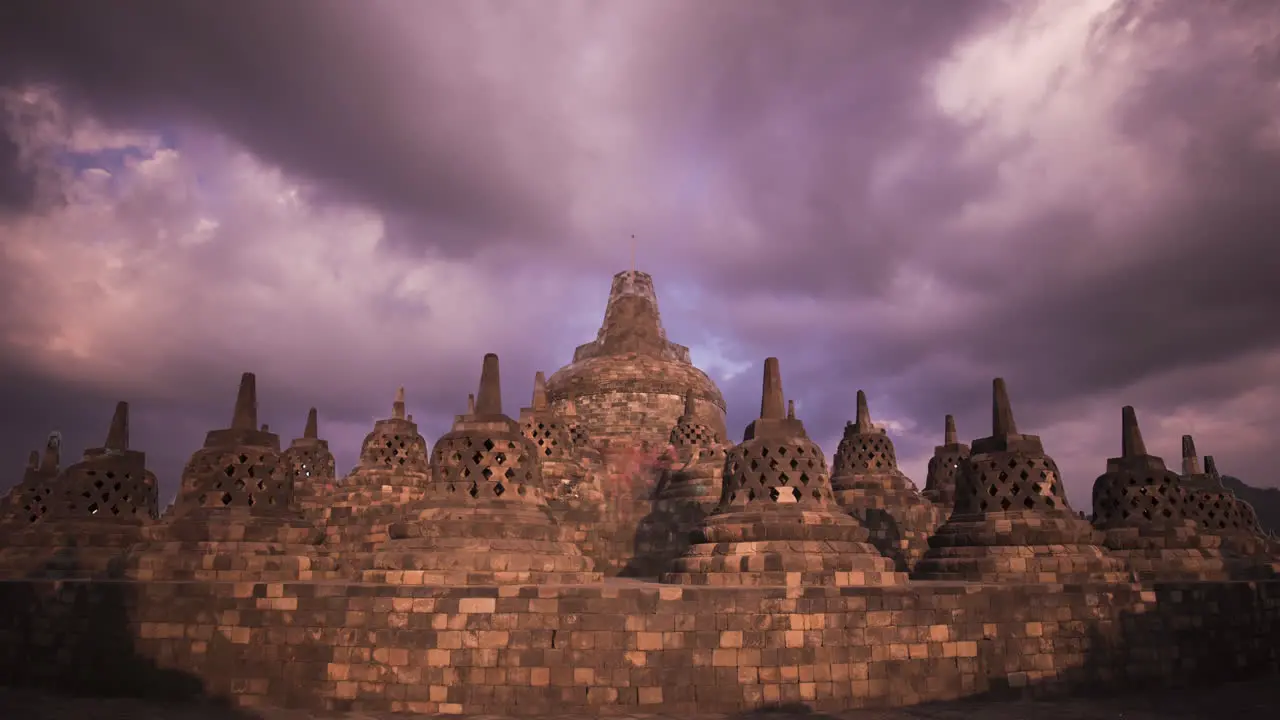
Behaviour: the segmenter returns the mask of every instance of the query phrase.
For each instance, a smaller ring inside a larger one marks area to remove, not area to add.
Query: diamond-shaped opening
[[[471,458],[473,463],[478,464],[484,459],[484,455],[478,450]]]
[[[224,493],[220,499],[224,506],[230,505],[233,499],[230,493]]]
[[[1033,509],[1035,505],[1035,499],[1029,496],[1025,498],[1023,505],[1028,509]]]
[[[473,498],[478,496],[479,492],[478,484],[472,484],[468,490],[468,492]]]
[[[506,492],[506,488],[502,482],[497,482],[494,486],[494,492],[495,496],[500,497]]]
[[[486,439],[482,444],[486,451],[491,451],[495,448],[495,443],[490,439]]]
[[[246,454],[242,454],[238,456],[238,461],[243,464],[244,463],[248,462],[249,458]]]
[[[489,467],[485,467],[481,473],[485,480],[491,479],[494,473]]]
[[[998,487],[994,484],[990,484],[987,490],[988,494],[993,498],[999,494]]]
[[[1007,511],[1012,505],[1012,501],[1007,497],[1001,499],[1000,504],[1003,509]]]
[[[507,468],[503,476],[508,480],[512,480],[516,475],[516,473],[513,468]]]
[[[799,477],[801,484],[806,485],[810,482],[810,476],[806,473],[801,473]]]
[[[234,465],[229,465],[225,467],[223,473],[228,477],[232,477],[235,473],[235,469]]]
[[[780,496],[779,488],[774,487],[769,489],[770,499],[776,502]]]
[[[792,487],[791,490],[793,496],[797,502],[802,498],[801,490],[798,488]]]
[[[88,512],[91,514],[97,514],[99,510],[99,506],[95,503],[91,503],[87,508]]]
[[[499,452],[494,454],[494,461],[498,464],[504,464],[507,459],[506,453]]]

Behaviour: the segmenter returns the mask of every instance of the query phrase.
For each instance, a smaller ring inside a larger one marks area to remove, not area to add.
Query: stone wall
[[[554,712],[728,712],[775,703],[799,703],[825,710],[871,705],[898,705],[1011,690],[1043,694],[1094,687],[1180,684],[1275,672],[1280,655],[1280,582],[1171,585],[1152,590],[1129,585],[1085,587],[968,585],[917,582],[901,588],[699,589],[618,580],[582,587],[445,588],[414,585],[408,573],[400,585],[63,582],[13,581],[0,583],[0,684],[54,688],[64,692],[229,696],[239,704],[343,709],[526,714]]]
[[[580,422],[590,429],[592,439],[604,445],[617,440],[628,445],[646,442],[655,447],[666,447],[671,430],[683,413],[685,399],[683,390],[674,384],[667,393],[648,390],[607,389],[577,396],[573,401]],[[696,417],[701,422],[722,432],[725,427],[725,411],[712,402],[700,399],[695,401]],[[566,405],[564,400],[552,403],[553,412],[563,412]]]

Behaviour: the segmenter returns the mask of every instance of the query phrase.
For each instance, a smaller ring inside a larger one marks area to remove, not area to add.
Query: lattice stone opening
[[[1103,524],[1164,521],[1180,518],[1183,514],[1183,504],[1177,476],[1171,473],[1157,475],[1153,474],[1140,475],[1130,474],[1100,481],[1094,485],[1094,523]]]
[[[292,467],[283,463],[280,455],[273,451],[201,452],[189,463],[183,483],[199,490],[199,505],[210,508],[243,507],[285,508],[289,506],[293,493],[293,480]]]
[[[532,448],[529,444],[512,440],[487,438],[477,443],[466,437],[444,437],[438,442],[433,454],[436,482],[442,483],[449,493],[456,493],[458,487],[466,487],[466,495],[476,499],[507,499],[513,490],[514,497],[536,499],[543,497],[537,456],[530,452]]]
[[[808,441],[797,441],[792,444],[757,442],[736,446],[727,453],[724,471],[724,491],[730,504],[760,502],[826,504],[833,501],[825,460],[817,446]]]
[[[1069,509],[1055,462],[1046,456],[1027,456],[1015,453],[998,453],[962,462],[957,477],[957,510],[964,512],[1007,512],[1014,509],[1035,511],[1040,510],[1047,511]]]
[[[83,462],[73,465],[54,482],[53,488],[47,488],[43,505],[47,514],[61,518],[149,519],[156,516],[154,478],[144,470],[129,467],[109,457],[104,461]],[[117,467],[111,467],[111,463],[117,463]]]
[[[886,472],[897,468],[896,453],[893,443],[886,434],[850,433],[843,437],[837,449],[835,471],[837,475],[864,473]]]

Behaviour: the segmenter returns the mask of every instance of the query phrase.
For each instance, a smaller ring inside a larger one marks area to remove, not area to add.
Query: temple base
[[[883,554],[893,560],[898,571],[910,571],[929,549],[929,538],[947,518],[946,514],[912,489],[871,481],[860,481],[832,492],[838,503],[862,523],[869,531],[869,542]]]
[[[603,577],[577,546],[561,540],[561,530],[542,509],[520,503],[493,502],[449,507],[430,507],[419,511],[414,519],[395,522],[389,528],[390,540],[372,552],[360,574],[361,581],[400,584],[430,583],[475,585],[539,583],[566,584],[598,581]]]
[[[900,585],[907,581],[906,575],[896,571],[892,560],[884,557],[867,541],[868,532],[851,517],[841,513],[794,510],[785,507],[773,506],[763,511],[731,511],[710,516],[687,552],[673,563],[670,571],[661,576],[661,582],[673,584],[724,586],[805,585],[876,586]]]
[[[3,534],[3,547],[0,551],[0,578],[113,578],[121,576],[123,558],[131,547],[143,539],[143,526],[135,523],[120,523],[103,520],[99,521],[51,521],[26,525]]]
[[[1104,531],[1105,545],[1112,555],[1123,562],[1139,581],[1144,583],[1202,581],[1220,581],[1229,579],[1231,574],[1228,561],[1219,549],[1220,540],[1216,537],[1200,535],[1191,523],[1184,527],[1161,528],[1144,526],[1140,527],[1110,528]]]
[[[1130,583],[1134,576],[1119,559],[1112,557],[1101,545],[1101,535],[1086,522],[1073,514],[1049,514],[1041,512],[1014,512],[952,517],[930,540],[930,549],[918,563],[911,575],[912,579],[983,582],[1076,584],[1095,583]]]
[[[181,515],[144,530],[144,541],[125,557],[123,574],[130,579],[147,580],[280,581],[339,579],[335,559],[323,554],[318,548],[323,532],[310,523],[292,518],[212,511]]]

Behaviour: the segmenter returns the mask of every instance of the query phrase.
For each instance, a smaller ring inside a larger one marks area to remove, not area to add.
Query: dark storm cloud
[[[590,233],[660,238],[641,252],[664,297],[676,287],[699,287],[695,320],[667,320],[677,343],[724,338],[736,357],[758,364],[723,383],[734,438],[759,407],[759,360],[781,355],[786,392],[801,401],[809,431],[825,440],[851,417],[854,391],[868,389],[874,416],[916,423],[899,441],[899,454],[918,453],[938,440],[943,413],[958,413],[963,436],[986,433],[991,376],[1006,375],[1026,431],[1077,411],[1071,400],[1116,392],[1142,380],[1277,348],[1277,287],[1280,162],[1255,142],[1275,116],[1263,87],[1277,79],[1277,46],[1263,40],[1252,54],[1209,53],[1215,39],[1276,13],[1272,3],[1127,2],[1094,28],[1089,46],[1056,71],[1023,82],[1047,86],[1028,106],[1109,82],[1103,58],[1118,43],[1142,44],[1185,24],[1194,34],[1177,61],[1148,71],[1114,111],[1124,148],[1081,144],[1048,155],[1048,164],[1169,148],[1160,204],[1117,223],[1125,198],[1082,201],[1071,186],[1042,207],[1010,200],[1000,207],[1017,217],[993,229],[964,227],[956,218],[1011,191],[1002,175],[1040,140],[1037,113],[1013,117],[1013,136],[975,155],[975,141],[1021,98],[1002,97],[974,116],[952,117],[940,109],[932,82],[958,45],[989,32],[1035,2],[827,2],[445,3],[44,1],[0,8],[0,86],[49,81],[106,121],[147,128],[189,123],[215,130],[309,183],[310,198],[321,204],[366,203],[382,213],[386,257],[468,259],[500,270],[478,281],[475,293],[501,294],[503,273],[521,268],[569,283],[588,273],[604,288],[623,257]],[[383,354],[360,367],[326,368],[323,348],[274,345],[236,351],[236,339],[218,338],[222,344],[175,351],[165,386],[154,388],[154,417],[222,425],[239,371],[217,353],[290,359],[311,369],[297,379],[273,368],[262,377],[264,411],[287,439],[311,403],[327,417],[362,423],[402,383],[436,435],[474,384],[475,368]],[[541,325],[510,329],[492,317],[493,348],[503,354],[509,413],[524,403],[533,370],[554,370],[590,333],[565,316],[579,308],[547,307]],[[11,408],[58,404],[70,439],[96,436],[120,390],[78,387],[73,400],[29,366],[7,375],[0,390]],[[1207,378],[1201,386],[1157,388],[1138,400],[1156,413],[1180,402],[1221,400],[1260,382],[1257,377]],[[392,336],[419,313],[449,314],[389,292],[370,304],[369,327]],[[28,188],[0,138],[0,202],[20,207]],[[576,218],[597,186],[605,199],[623,198],[616,219],[592,225]],[[322,372],[377,377],[387,396],[360,400],[376,382],[314,385]],[[623,126],[618,147],[586,137],[601,115]],[[915,282],[932,287],[918,308],[900,309]],[[606,98],[583,98],[581,75],[616,72],[590,88]],[[185,428],[173,447],[189,452],[201,434]],[[24,424],[31,445],[55,418]],[[224,220],[248,238],[258,217]],[[1069,71],[1086,79],[1073,90],[1054,90]],[[997,85],[1004,77],[970,77],[975,86]],[[1005,63],[1037,61],[1026,52]]]

